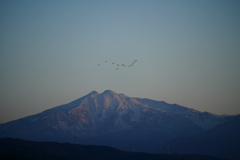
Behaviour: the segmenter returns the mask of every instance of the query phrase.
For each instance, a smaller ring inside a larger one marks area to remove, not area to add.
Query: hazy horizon
[[[178,1],[174,0],[129,0],[113,1],[109,0],[69,1],[60,0],[42,1],[14,0],[10,1],[0,1],[0,30],[1,34],[0,41],[0,66],[1,79],[0,124],[38,113],[50,108],[65,104],[86,95],[94,90],[100,93],[108,89],[132,97],[146,98],[166,102],[171,104],[175,103],[186,107],[218,114],[240,114],[240,84],[240,1],[234,0],[205,0],[201,1],[189,0]],[[132,67],[126,66],[131,64],[137,60]]]

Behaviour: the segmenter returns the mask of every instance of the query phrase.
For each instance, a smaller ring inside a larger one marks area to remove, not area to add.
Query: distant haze
[[[170,103],[175,103],[201,111],[206,111],[218,114],[240,114],[240,84],[240,1],[234,0],[204,0],[200,1],[184,0],[118,0],[65,1],[47,0],[38,1],[16,0],[10,1],[0,1],[0,75],[0,123],[6,122],[37,113],[59,105],[68,103],[89,93],[94,90],[100,93],[105,90],[110,89],[118,93],[123,93],[128,96],[153,99]],[[126,66],[131,64],[137,60],[132,67]]]

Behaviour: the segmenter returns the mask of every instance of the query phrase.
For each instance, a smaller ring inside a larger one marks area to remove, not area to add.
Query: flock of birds
[[[113,62],[112,61],[112,65],[116,65],[117,68],[115,69],[117,70],[121,67],[132,67],[137,61],[138,60],[134,60],[130,65],[122,64],[120,64]],[[111,63],[111,62],[105,61],[105,63]],[[98,66],[101,66],[101,64],[98,64]]]

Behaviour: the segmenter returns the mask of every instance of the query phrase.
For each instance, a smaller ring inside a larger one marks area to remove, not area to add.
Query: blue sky
[[[178,104],[201,111],[207,111],[218,114],[240,114],[240,84],[240,2],[236,0],[180,0],[168,0],[164,1],[158,0],[105,0],[73,1],[46,0],[41,1],[17,0],[6,1],[2,0],[0,4],[0,71],[1,75],[0,108],[0,123],[9,121],[40,112],[46,109],[70,102],[85,95],[94,90],[100,93],[108,89],[134,97],[148,98]],[[136,58],[137,62],[131,67],[120,67],[116,70],[117,66],[111,64],[112,62],[122,64],[131,64]]]

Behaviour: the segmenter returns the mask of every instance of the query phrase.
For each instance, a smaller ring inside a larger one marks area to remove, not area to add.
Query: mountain
[[[0,156],[1,160],[20,159],[24,160],[28,160],[32,159],[39,160],[43,159],[46,160],[74,160],[78,159],[91,160],[113,160],[111,159],[120,160],[126,160],[130,159],[147,160],[151,159],[152,160],[184,160],[219,160],[221,159],[210,156],[202,155],[175,155],[177,154],[172,155],[156,154],[152,154],[137,152],[129,152],[118,150],[119,149],[103,146],[95,146],[85,145],[87,146],[66,143],[46,142],[35,142],[16,139],[10,139],[0,139]]]
[[[196,135],[234,118],[234,116],[222,116],[216,115],[206,112],[200,112],[189,108],[174,104],[169,104],[162,101],[129,97],[123,94],[117,94],[115,91],[107,90],[100,94],[98,92],[94,91],[85,96],[67,104],[63,105],[44,111],[41,113],[23,118],[3,124],[0,124],[0,137],[18,138],[27,140],[40,141],[71,142],[71,143],[90,144],[114,146],[114,147],[125,150],[132,150],[133,146],[136,151],[141,151],[153,153],[158,153],[163,144],[176,137],[187,137]],[[167,152],[166,148],[162,148],[162,152]]]
[[[239,160],[240,158],[240,116],[236,116],[235,118],[217,126],[212,128],[205,132],[192,137],[178,138],[172,139],[174,140],[169,141],[169,146],[170,144],[171,148],[172,153],[191,154],[204,154],[225,158]]]

